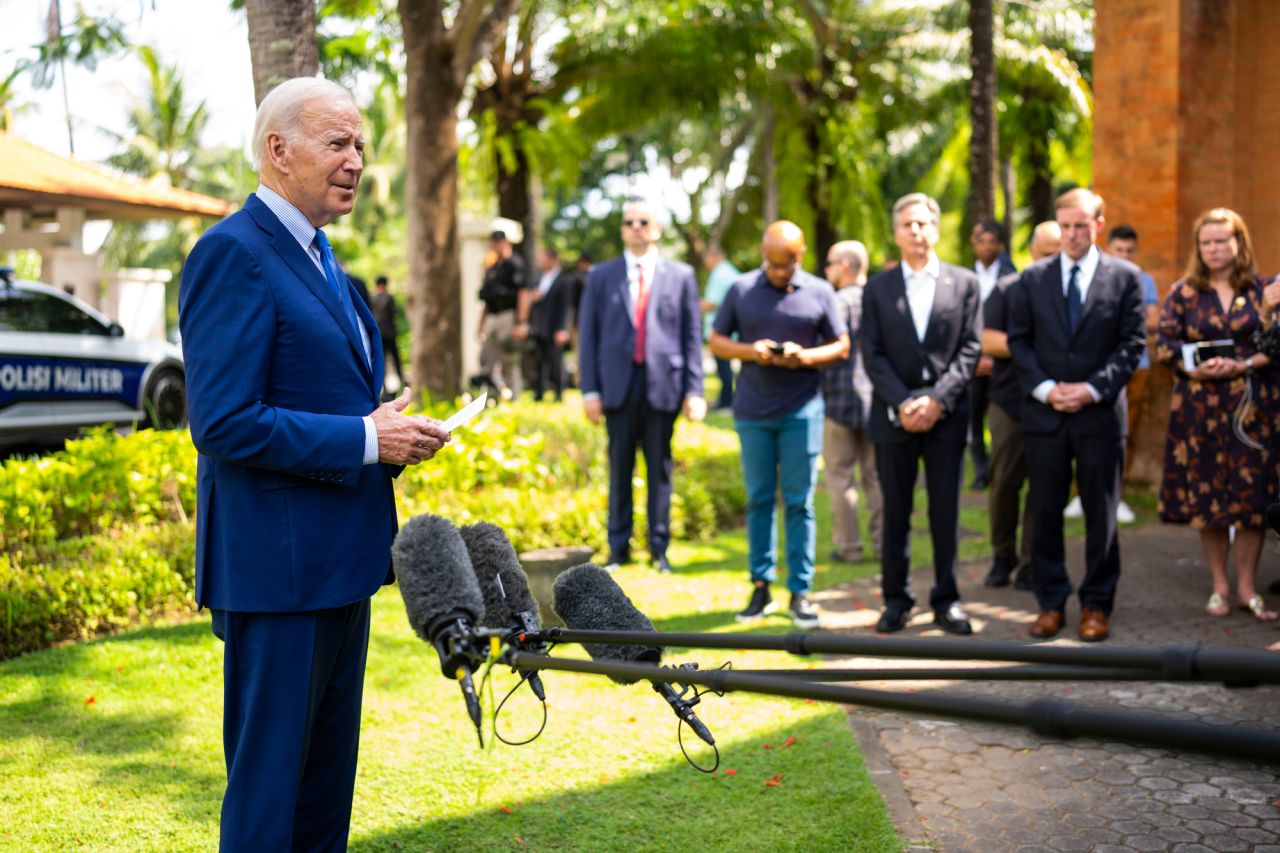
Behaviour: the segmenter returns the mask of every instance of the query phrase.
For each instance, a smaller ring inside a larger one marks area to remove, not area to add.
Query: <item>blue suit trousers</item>
[[[248,613],[213,610],[213,630],[224,642],[224,745],[228,782],[222,808],[221,851],[342,851],[346,849],[357,760],[362,693],[369,634],[370,606],[368,598],[352,604],[324,610],[286,613]]]

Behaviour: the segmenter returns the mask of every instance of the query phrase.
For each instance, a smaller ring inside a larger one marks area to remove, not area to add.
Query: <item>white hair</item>
[[[337,83],[318,77],[300,77],[284,81],[271,90],[263,99],[257,110],[252,140],[251,152],[253,165],[260,173],[266,158],[266,143],[268,135],[273,132],[280,134],[290,143],[296,141],[302,109],[310,101],[320,99],[338,99],[354,104],[351,94]]]

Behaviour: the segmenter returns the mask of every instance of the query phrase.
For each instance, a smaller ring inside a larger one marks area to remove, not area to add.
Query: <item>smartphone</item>
[[[773,344],[770,348],[771,352],[776,355],[782,355],[784,352],[784,344]]]

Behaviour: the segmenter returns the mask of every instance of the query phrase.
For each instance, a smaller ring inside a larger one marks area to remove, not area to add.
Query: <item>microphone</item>
[[[475,725],[482,744],[480,703],[472,679],[473,668],[486,658],[474,635],[474,628],[484,613],[484,601],[461,534],[452,521],[425,513],[411,519],[401,528],[392,545],[392,560],[409,622],[419,637],[431,643],[439,655],[443,676],[459,681],[468,714]]]
[[[548,652],[545,642],[521,639],[520,635],[540,631],[539,607],[530,590],[527,577],[509,539],[501,527],[489,522],[480,522],[459,528],[483,598],[485,615],[480,625],[507,633],[515,632],[515,643],[520,649],[543,655]],[[537,698],[545,702],[545,689],[537,671],[529,671],[525,678]]]
[[[640,612],[608,573],[593,564],[584,564],[562,572],[553,585],[554,610],[569,627],[582,630],[656,632],[650,620]],[[690,701],[683,698],[690,688],[686,686],[678,692],[666,682],[651,682],[654,689],[663,697],[673,710],[703,741],[714,746],[714,738],[692,709],[699,700],[696,696]],[[638,662],[659,664],[662,652],[660,647],[632,645],[623,646],[583,643],[592,660],[605,661]],[[616,683],[629,684],[632,680],[610,676]]]

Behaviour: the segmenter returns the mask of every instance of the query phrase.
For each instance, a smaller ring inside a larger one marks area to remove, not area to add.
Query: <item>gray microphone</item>
[[[582,630],[629,632],[655,632],[653,625],[634,605],[608,572],[592,564],[583,564],[563,572],[555,581],[553,589],[555,611],[569,627]],[[593,660],[659,664],[662,654],[661,647],[632,645],[623,646],[583,643]],[[714,745],[714,738],[692,710],[698,699],[687,701],[669,683],[653,681],[652,686],[667,702],[676,714],[706,743]],[[610,676],[616,683],[627,684],[633,681]]]
[[[513,546],[502,528],[490,522],[481,522],[459,528],[484,601],[484,615],[480,625],[507,633],[515,632],[514,643],[522,650],[541,655],[548,654],[545,642],[522,639],[520,635],[540,631],[539,607],[529,588],[527,576],[521,566]],[[537,671],[530,671],[525,679],[540,701],[545,701],[545,690]]]
[[[469,715],[481,736],[481,709],[472,678],[473,668],[485,659],[485,651],[474,636],[474,629],[484,615],[484,601],[462,537],[452,521],[425,513],[410,519],[400,530],[391,548],[393,564],[409,622],[419,637],[431,643],[439,655],[443,676],[459,681]]]

